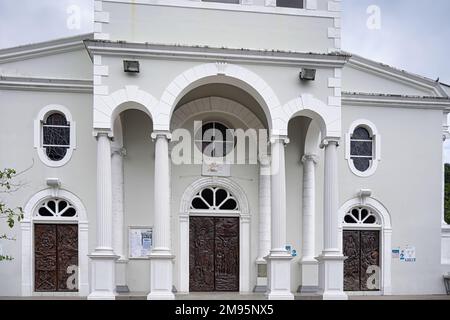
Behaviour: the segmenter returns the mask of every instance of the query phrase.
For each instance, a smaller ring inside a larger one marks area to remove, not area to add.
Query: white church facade
[[[2,252],[14,256],[14,260],[0,265],[0,296],[79,296],[91,299],[113,299],[124,291],[148,295],[148,299],[170,299],[193,292],[267,293],[268,299],[293,299],[297,295],[319,295],[325,299],[347,299],[349,295],[444,294],[443,274],[450,272],[450,233],[443,216],[443,142],[449,136],[447,117],[450,110],[450,86],[341,51],[341,0],[242,0],[230,1],[170,0],[95,0],[95,21],[93,34],[0,50],[0,167],[20,170],[18,191],[4,196],[8,205],[24,207],[24,220],[12,230],[1,224],[0,232],[13,232],[18,241],[1,243]],[[219,155],[243,152],[243,163],[219,163]],[[266,148],[267,157],[253,157],[252,150],[260,154]],[[251,141],[256,132],[257,148]]]

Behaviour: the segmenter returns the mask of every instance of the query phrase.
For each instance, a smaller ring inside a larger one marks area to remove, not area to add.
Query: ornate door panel
[[[35,291],[40,292],[50,292],[57,291],[57,244],[56,225],[37,225],[36,223],[35,227]]]
[[[376,268],[378,270],[368,270],[372,266],[379,267],[380,265],[379,253],[380,245],[380,235],[379,231],[361,231],[361,291],[366,291],[379,290],[379,286],[375,286],[375,282],[371,279],[371,281],[368,281],[373,274],[373,272],[378,272],[375,276],[380,277],[379,268]],[[370,282],[370,289],[368,286],[368,282]],[[376,282],[379,284],[379,278]]]
[[[189,280],[191,292],[230,291],[239,291],[239,218],[190,217],[190,278]]]
[[[78,225],[57,225],[57,245],[58,279],[58,291],[77,291],[78,283],[77,285],[78,277],[71,277],[74,273],[74,266],[78,266]],[[71,278],[69,288],[67,284],[70,276]]]
[[[78,225],[65,225],[35,224],[35,239],[34,243],[35,249],[35,291],[40,292],[73,291],[77,291],[77,278],[75,270],[70,271],[69,267],[76,266],[72,269],[76,269],[78,265]],[[67,287],[67,280],[72,274],[75,275],[71,278],[73,286]]]
[[[379,288],[371,286],[371,288],[368,287],[368,280],[373,274],[373,272],[378,272],[377,276],[379,276],[379,268],[380,262],[379,258],[380,242],[380,235],[379,231],[349,231],[345,230],[343,234],[343,253],[347,258],[344,263],[344,291],[362,291],[379,290]],[[377,270],[367,273],[370,266],[375,266]],[[374,285],[374,281],[370,282]]]
[[[347,258],[344,263],[344,291],[360,291],[360,240],[359,231],[349,231],[345,230],[343,234],[343,254]]]
[[[215,221],[215,291],[239,291],[239,218],[216,218]]]
[[[189,232],[190,236],[190,243],[189,254],[190,277],[189,281],[190,287],[190,291],[195,292],[202,292],[214,291],[215,286],[214,279],[214,218],[204,217],[190,217],[190,228]]]

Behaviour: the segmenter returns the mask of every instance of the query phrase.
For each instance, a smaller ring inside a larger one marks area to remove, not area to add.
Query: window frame
[[[218,120],[212,120],[210,121],[202,122],[202,125],[195,130],[194,135],[194,147],[198,149],[202,155],[203,158],[215,160],[220,159],[224,159],[235,149],[236,145],[235,137],[234,133],[231,141],[227,140],[227,136],[223,137],[223,140],[216,142],[221,144],[226,145],[232,144],[231,150],[222,156],[218,156],[214,155],[212,156],[205,154],[205,150],[203,148],[203,143],[210,142],[204,139],[203,129],[206,125],[213,124],[219,124],[226,128],[226,132],[229,130],[233,130],[230,125]],[[201,139],[197,139],[198,131],[201,131]],[[199,148],[198,143],[202,144],[202,148]],[[211,141],[212,144],[215,144],[216,140]]]
[[[361,119],[353,122],[350,126],[348,131],[346,135],[346,144],[345,157],[348,163],[350,169],[352,173],[359,177],[365,178],[373,175],[377,171],[378,164],[381,160],[381,137],[375,125],[370,121],[365,119]],[[354,132],[359,126],[367,130],[372,138],[372,159],[370,167],[365,171],[361,171],[356,168],[353,161],[351,153],[351,144],[352,140],[351,138]]]
[[[61,105],[53,104],[47,106],[40,110],[38,116],[35,120],[34,125],[34,146],[37,151],[38,155],[40,159],[46,166],[51,167],[59,167],[63,166],[69,162],[73,154],[73,152],[76,148],[76,124],[73,120],[72,116],[69,110],[65,107]],[[70,144],[68,148],[64,157],[60,160],[52,160],[47,156],[46,151],[44,145],[44,138],[43,131],[46,119],[53,113],[58,113],[62,114],[65,118],[70,127]]]

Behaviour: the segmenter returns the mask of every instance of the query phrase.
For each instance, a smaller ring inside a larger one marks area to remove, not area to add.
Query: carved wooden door
[[[77,291],[78,282],[76,270],[78,265],[78,225],[35,224],[35,235],[34,240],[35,252],[35,291],[40,292]]]
[[[226,291],[239,291],[239,218],[190,217],[190,291],[195,292]]]
[[[216,218],[215,221],[215,291],[239,291],[239,218]]]
[[[379,268],[380,262],[379,258],[380,242],[379,231],[345,230],[343,234],[343,253],[347,258],[344,263],[344,291],[375,291],[380,289],[375,285],[380,283],[378,278],[376,282],[368,278],[372,276],[379,277]],[[372,285],[368,286],[369,281]]]

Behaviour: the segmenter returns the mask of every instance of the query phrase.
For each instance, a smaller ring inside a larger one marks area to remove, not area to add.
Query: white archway
[[[348,211],[355,207],[359,206],[368,208],[377,214],[381,220],[381,275],[380,279],[381,291],[382,295],[392,295],[391,274],[392,256],[391,252],[392,234],[392,227],[390,214],[383,204],[374,198],[368,197],[360,198],[362,197],[357,197],[348,201],[342,206],[338,212],[339,222],[339,233],[338,231],[340,250],[342,253],[343,247],[343,231],[344,229],[343,224],[344,218]]]
[[[198,192],[207,187],[213,186],[223,188],[230,192],[234,196],[238,203],[240,209],[238,215],[240,219],[239,256],[240,256],[239,277],[240,293],[250,293],[250,214],[248,201],[243,189],[237,184],[231,180],[226,178],[210,177],[200,179],[192,183],[185,191],[181,200],[179,215],[179,270],[178,274],[179,280],[179,292],[184,293],[189,293],[189,226],[190,206],[192,200]]]
[[[108,96],[94,95],[94,129],[106,129],[112,131],[114,122],[117,116],[122,112],[128,109],[137,109],[145,112],[153,121],[154,117],[154,111],[158,103],[158,101],[149,93],[141,89],[137,86],[126,86],[125,88],[116,91]],[[133,103],[134,105],[128,104]]]
[[[77,219],[69,220],[78,223],[78,259],[79,263],[78,278],[78,282],[79,286],[78,291],[78,296],[87,296],[89,293],[88,254],[88,225],[87,212],[81,200],[71,192],[61,189],[57,190],[53,189],[45,189],[35,194],[27,203],[24,209],[24,218],[21,222],[22,256],[22,296],[33,296],[34,292],[34,224],[36,222],[59,223],[68,221],[59,219],[41,219],[35,216],[38,207],[43,201],[55,198],[63,199],[71,203],[76,209],[78,215]]]
[[[341,137],[341,108],[328,106],[323,102],[310,94],[304,94],[299,97],[290,101],[281,107],[282,112],[278,112],[282,117],[274,120],[278,123],[278,127],[282,134],[287,135],[287,125],[291,119],[297,116],[306,116],[316,121],[322,133],[322,139],[329,137]]]
[[[239,103],[232,100],[220,97],[216,97],[212,97],[202,98],[183,105],[174,112],[171,121],[171,129],[173,130],[182,127],[182,125],[190,119],[199,115],[213,112],[221,113],[230,117],[236,118],[248,128],[251,128],[257,130],[266,128],[255,114],[247,108]]]
[[[172,116],[178,102],[190,91],[200,86],[211,83],[221,83],[236,86],[248,92],[261,106],[266,116],[270,128],[272,128],[272,119],[279,116],[274,115],[273,111],[280,110],[280,103],[278,98],[271,88],[260,76],[249,70],[240,66],[221,62],[198,65],[184,72],[175,78],[169,85],[163,94],[155,112],[154,124],[155,130],[160,130],[164,131],[169,130]]]

